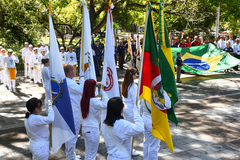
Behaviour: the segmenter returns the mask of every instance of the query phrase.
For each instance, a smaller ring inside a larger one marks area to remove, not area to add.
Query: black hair
[[[45,58],[41,60],[42,64],[45,64],[49,62],[49,59]]]
[[[28,111],[27,113],[26,111],[25,118],[28,118],[30,114],[34,112],[35,108],[38,108],[42,106],[42,101],[40,99],[34,98],[32,98],[28,100],[26,104],[26,107]]]
[[[114,97],[110,99],[109,100],[107,106],[107,112],[106,119],[104,121],[105,124],[109,126],[110,126],[114,127],[113,126],[116,120],[121,119],[123,119],[123,115],[122,117],[121,112],[124,106],[122,99],[119,97]]]

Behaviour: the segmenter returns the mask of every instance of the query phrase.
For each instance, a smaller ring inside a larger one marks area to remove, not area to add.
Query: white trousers
[[[33,79],[33,71],[29,65],[28,67],[29,71],[28,69],[28,74],[30,79]]]
[[[78,139],[78,135],[80,128],[81,124],[80,119],[80,115],[81,114],[77,113],[78,114],[74,113],[74,119],[75,127],[76,135],[71,139],[65,143],[65,152],[67,157],[71,160],[75,160],[76,155],[75,151],[77,139]]]
[[[160,148],[160,140],[154,137],[153,138],[152,131],[152,122],[151,117],[145,117],[143,114],[144,126],[144,144],[143,149],[144,155],[143,160],[158,160],[158,152]]]
[[[34,83],[41,83],[41,70],[39,69],[40,70],[34,69],[33,68],[33,73]]]
[[[45,93],[45,104],[46,112],[48,115],[48,101],[50,96],[49,95],[49,85],[45,86],[44,85]]]
[[[100,133],[98,128],[90,127],[83,127],[82,129],[82,133],[84,138],[85,146],[85,160],[95,160],[96,158],[97,153],[99,144],[100,137]]]
[[[41,142],[43,143],[39,142],[33,143],[30,142],[29,149],[31,151],[32,155],[32,160],[48,160],[49,152],[49,142]]]
[[[8,84],[7,79],[7,74],[8,70],[4,69],[6,70],[2,70],[1,73],[1,82],[5,85],[3,86],[7,86],[7,82]]]
[[[24,76],[27,77],[28,76],[28,72],[29,68],[25,62],[24,65]]]

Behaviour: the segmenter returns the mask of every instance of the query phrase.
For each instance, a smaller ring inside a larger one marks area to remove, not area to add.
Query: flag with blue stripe
[[[52,151],[57,153],[63,144],[75,136],[75,129],[72,108],[70,98],[68,90],[67,83],[64,71],[63,69],[58,46],[51,16],[49,16],[49,20],[50,40],[50,68],[51,86],[51,90],[53,103],[53,107],[55,114],[55,118],[53,123],[52,124]]]

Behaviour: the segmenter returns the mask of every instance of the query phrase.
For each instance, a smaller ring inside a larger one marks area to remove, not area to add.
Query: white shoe
[[[80,136],[82,135],[78,134],[78,138],[82,137]]]
[[[136,152],[135,153],[135,149],[133,149],[132,154],[132,156],[139,156],[140,154]]]
[[[81,156],[80,155],[76,155],[75,160],[77,160],[81,159]]]

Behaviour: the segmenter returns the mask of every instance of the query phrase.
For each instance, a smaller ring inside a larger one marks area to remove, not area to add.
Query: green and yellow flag
[[[145,32],[141,65],[139,80],[139,99],[144,99],[149,103],[150,107],[146,104],[147,110],[151,113],[152,121],[152,135],[157,138],[165,142],[170,150],[174,153],[174,150],[170,130],[168,120],[167,110],[171,108],[171,99],[172,95],[167,93],[164,88],[161,70],[160,65],[160,60],[161,58],[157,50],[157,46],[154,32],[151,9],[148,4],[147,16],[146,21]]]
[[[210,43],[211,44],[200,45],[202,46],[197,46],[182,48],[172,48],[172,53],[174,58],[176,58],[177,52],[181,52],[182,58],[184,65],[182,66],[182,70],[193,73],[203,75],[207,75],[217,73],[217,72],[225,70],[238,65],[239,63],[240,65],[240,60],[232,56],[228,53],[220,49],[219,49],[212,44]]]
[[[167,27],[166,22],[164,16],[164,4],[163,0],[160,1],[159,20],[159,63],[161,74],[163,88],[168,94],[171,100],[171,108],[167,110],[168,119],[175,123],[176,125],[178,124],[178,120],[176,116],[175,117],[174,107],[173,107],[176,102],[177,102],[178,98],[177,90],[176,85],[175,76],[175,72],[174,68],[172,52],[169,40]]]

